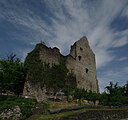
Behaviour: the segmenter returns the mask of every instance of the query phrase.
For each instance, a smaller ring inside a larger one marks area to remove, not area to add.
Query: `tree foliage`
[[[76,88],[74,92],[74,96],[77,100],[78,98],[80,102],[83,98],[84,99],[89,101],[93,101],[94,105],[97,99],[98,101],[99,99],[99,94],[91,91],[90,89],[89,91],[84,89],[85,88],[81,89],[83,88]]]
[[[73,73],[68,73],[66,76],[64,89],[63,90],[64,92],[67,97],[67,101],[69,101],[69,96],[72,95],[73,95],[73,91],[74,91],[77,85],[76,84],[76,79]]]
[[[19,58],[17,58],[15,54],[10,54],[7,58],[7,59],[0,60],[0,85],[1,91],[3,91],[8,90],[13,92],[17,95],[20,95],[18,94],[22,93],[25,79],[25,69],[23,63],[20,62]]]
[[[74,75],[71,72],[70,74],[65,64],[65,59],[61,59],[59,64],[54,64],[50,65],[49,63],[43,62],[40,60],[39,56],[39,52],[41,48],[39,44],[38,46],[35,50],[30,53],[29,54],[26,59],[25,61],[25,65],[27,69],[27,79],[34,84],[38,82],[41,83],[42,87],[45,85],[47,89],[53,89],[55,93],[61,89],[62,90],[66,93],[66,94],[68,97],[74,87],[75,86],[76,88],[76,84]]]
[[[127,81],[126,85],[122,86],[119,86],[118,83],[114,84],[112,83],[114,82],[110,82],[110,84],[104,88],[107,90],[101,94],[100,103],[100,104],[105,105],[114,105],[112,106],[119,105],[128,105],[128,83]]]

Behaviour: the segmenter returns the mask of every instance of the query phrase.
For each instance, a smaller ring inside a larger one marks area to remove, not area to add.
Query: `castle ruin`
[[[98,83],[96,75],[96,68],[95,59],[95,55],[91,49],[89,45],[88,41],[86,37],[82,37],[82,38],[74,43],[71,47],[71,49],[69,55],[65,56],[64,56],[60,53],[58,48],[50,48],[45,45],[41,43],[36,45],[35,49],[33,51],[38,48],[40,48],[39,53],[39,59],[43,62],[50,64],[51,67],[54,64],[59,64],[61,59],[66,59],[66,66],[69,71],[70,72],[74,73],[76,80],[76,84],[78,88],[83,88],[97,93],[98,91]],[[43,101],[45,97],[45,94],[46,90],[41,88],[40,83],[39,83],[32,85],[30,81],[31,81],[30,78],[26,78],[26,80],[23,93],[24,96],[32,96],[36,97],[39,101]],[[29,53],[27,57],[31,54]],[[30,60],[33,61],[33,59]]]

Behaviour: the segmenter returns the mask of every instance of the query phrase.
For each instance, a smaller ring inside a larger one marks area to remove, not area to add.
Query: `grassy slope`
[[[89,111],[93,110],[92,111],[96,110],[100,111],[99,110],[103,111],[103,110],[107,111],[106,110],[110,111],[111,110],[118,110],[116,111],[121,110],[128,110],[128,109],[122,109],[124,108],[120,109],[111,109],[103,108],[100,108],[96,109],[84,109],[73,111],[64,112],[56,114],[51,114],[39,115],[35,115],[30,118],[33,120],[49,120],[62,117],[68,117],[69,116],[78,114],[84,112]]]
[[[36,101],[35,99],[26,99],[21,97],[9,96],[10,97],[6,96],[5,98],[0,100],[0,111],[1,113],[4,109],[8,109],[18,105],[20,108],[23,115],[23,116],[28,117],[31,115],[32,115],[32,109],[35,107]]]
[[[30,119],[35,120],[48,120],[62,117],[66,117],[77,114],[88,111],[95,110],[102,110],[100,111],[106,110],[110,111],[111,110],[128,110],[128,108],[115,108],[117,109],[113,108],[109,109],[111,108],[86,108],[82,109],[73,111],[69,111],[55,114],[44,113],[46,114],[33,115]],[[78,104],[74,102],[72,103],[58,102],[49,102],[49,109],[54,109],[67,107],[74,106],[80,106]]]

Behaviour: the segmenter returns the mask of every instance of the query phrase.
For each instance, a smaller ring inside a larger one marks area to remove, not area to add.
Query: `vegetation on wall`
[[[54,88],[54,92],[55,94],[58,90],[62,89],[67,97],[68,99],[69,97],[69,95],[74,95],[75,98],[80,100],[83,99],[84,99],[95,102],[97,100],[99,100],[101,105],[121,105],[128,104],[128,85],[127,83],[124,87],[118,86],[117,82],[115,85],[111,82],[109,86],[106,87],[106,91],[104,93],[100,94],[95,93],[91,91],[89,91],[82,89],[76,88],[76,84],[75,77],[73,74],[74,73],[69,73],[68,69],[66,68],[64,59],[61,60],[59,65],[53,65],[51,68],[49,64],[44,63],[43,64],[39,58],[39,52],[41,48],[41,45],[38,45],[34,51],[32,51],[26,59],[25,64],[27,66],[28,70],[28,72],[27,72],[29,76],[28,76],[31,81],[37,83],[35,82],[40,82],[43,84],[41,85],[46,85],[47,88]]]
[[[105,87],[105,91],[101,94],[92,92],[93,91],[88,91],[84,89],[76,88],[76,80],[74,74],[69,72],[65,65],[65,61],[63,58],[60,62],[60,64],[56,65],[54,64],[51,66],[48,64],[42,62],[39,57],[39,52],[41,48],[40,44],[35,50],[30,53],[29,54],[26,59],[24,64],[17,58],[15,54],[11,54],[5,59],[0,60],[0,93],[7,92],[5,91],[10,91],[14,93],[15,95],[19,96],[23,91],[24,84],[26,77],[26,72],[27,74],[27,80],[29,80],[34,84],[38,82],[40,82],[42,86],[46,85],[46,88],[54,90],[54,94],[60,90],[64,90],[63,91],[67,97],[67,102],[70,95],[74,96],[75,99],[79,99],[80,102],[83,99],[90,101],[97,102],[95,101],[99,99],[100,105],[114,105],[112,106],[119,105],[128,105],[128,82],[123,86],[119,86],[118,83],[114,84],[111,81],[109,85]]]
[[[35,82],[42,81],[43,83],[43,80],[45,77],[45,73],[47,66],[46,67],[43,63],[42,65],[40,58],[39,60],[39,53],[40,47],[37,48],[36,46],[36,49],[32,51],[32,52],[27,55],[29,56],[27,56],[24,64],[27,70],[28,78],[27,77],[28,81],[30,78],[31,81],[37,83]],[[42,77],[43,75],[44,77]]]
[[[66,95],[68,96],[72,89],[76,87],[75,77],[74,77],[73,73],[69,73],[69,72],[65,64],[65,59],[61,59],[59,64],[58,65],[54,64],[51,66],[47,63],[41,61],[39,57],[39,52],[41,48],[41,44],[39,44],[34,51],[30,52],[25,61],[25,66],[27,69],[27,74],[28,72],[27,79],[29,80],[33,83],[35,83],[40,82],[42,86],[46,85],[46,88],[50,89],[50,88],[54,90],[54,94],[55,93],[61,89],[61,90],[65,91]]]
[[[66,78],[64,90],[63,90],[65,94],[67,97],[67,101],[69,101],[69,96],[72,95],[73,97],[73,93],[76,88],[77,84],[76,86],[76,79],[73,73],[68,73]]]

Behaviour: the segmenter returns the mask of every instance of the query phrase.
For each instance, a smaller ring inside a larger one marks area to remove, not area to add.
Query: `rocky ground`
[[[18,120],[22,119],[22,114],[20,109],[19,106],[16,106],[12,107],[13,108],[3,110],[0,114],[0,120]]]
[[[128,120],[128,110],[91,110],[93,111],[89,111],[81,113],[66,117],[58,118],[55,120]]]

